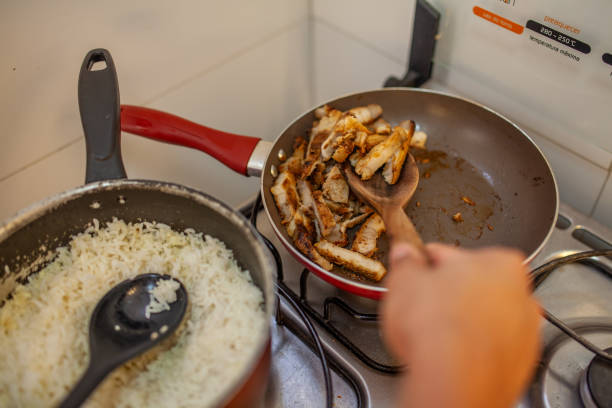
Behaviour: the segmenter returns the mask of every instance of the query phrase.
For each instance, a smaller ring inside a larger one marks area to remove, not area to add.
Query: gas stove
[[[279,296],[277,317],[272,327],[272,372],[270,384],[263,407],[323,407],[329,391],[334,407],[392,407],[397,393],[401,367],[387,351],[380,335],[376,301],[355,296],[337,289],[311,274],[288,253],[276,237],[264,211],[256,203],[243,209],[243,213],[252,218],[261,234],[268,240],[282,265],[279,275],[279,289],[285,296]],[[532,382],[519,403],[518,407],[611,407],[611,365],[546,321],[542,327],[543,352]],[[589,258],[577,262],[549,268],[536,279],[536,295],[545,309],[589,342],[602,349],[612,350],[612,257]],[[540,254],[531,264],[532,268],[583,251],[612,249],[612,231],[562,203],[557,227]],[[324,364],[317,351],[317,344],[300,314],[307,315],[317,333],[326,358]],[[326,382],[323,367],[325,363],[329,367],[331,388]],[[300,312],[291,304],[299,305]]]

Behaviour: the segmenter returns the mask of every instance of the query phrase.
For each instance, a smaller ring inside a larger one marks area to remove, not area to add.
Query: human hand
[[[431,258],[431,265],[426,265],[420,254],[411,245],[399,244],[392,248],[390,256],[390,270],[387,280],[389,290],[381,305],[383,335],[390,349],[409,368],[403,380],[399,398],[399,406],[430,407],[508,407],[515,403],[532,375],[539,353],[539,306],[531,295],[528,278],[522,255],[514,250],[495,248],[475,250],[465,250],[439,244],[428,244],[427,250]]]

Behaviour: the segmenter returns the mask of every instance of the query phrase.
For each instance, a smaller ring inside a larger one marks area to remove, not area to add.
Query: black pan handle
[[[120,136],[120,106],[118,84],[115,67],[110,53],[104,49],[94,49],[87,54],[80,70],[78,86],[78,98],[80,114],[85,136],[87,156],[86,167],[86,183],[102,180],[127,178],[121,155]]]

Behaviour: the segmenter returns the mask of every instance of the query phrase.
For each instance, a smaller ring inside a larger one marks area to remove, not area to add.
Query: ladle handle
[[[91,361],[86,371],[77,383],[72,389],[68,395],[59,406],[59,408],[73,408],[80,407],[87,399],[96,388],[115,367],[110,365],[105,364],[99,361]]]
[[[393,206],[389,206],[381,211],[384,224],[386,229],[386,233],[392,245],[396,245],[402,243],[406,243],[411,245],[417,249],[423,258],[423,262],[430,264],[430,257],[426,250],[423,242],[412,221],[401,207]]]

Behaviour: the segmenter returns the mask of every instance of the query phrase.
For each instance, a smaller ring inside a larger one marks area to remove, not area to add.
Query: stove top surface
[[[283,247],[276,237],[264,211],[257,214],[257,226],[260,232],[274,244],[282,259],[284,283],[293,293],[314,323],[332,370],[333,397],[334,407],[392,407],[397,390],[400,368],[392,356],[388,353],[380,336],[376,320],[377,302],[343,292],[307,272]],[[561,266],[537,287],[535,294],[545,308],[598,347],[605,349],[612,346],[612,285],[612,260],[598,257],[603,269],[580,263]],[[264,407],[318,407],[325,405],[325,386],[320,358],[311,349],[312,342],[300,317],[284,298],[280,297],[279,309],[283,324],[273,324],[272,363],[272,379]],[[522,407],[582,407],[580,388],[599,381],[598,373],[605,369],[594,363],[589,384],[588,368],[595,355],[548,322],[542,321],[543,351],[534,379],[517,406]],[[541,252],[530,265],[534,268],[554,259],[574,253],[595,249],[611,249],[612,231],[567,206],[561,204],[557,227]],[[588,394],[601,400],[610,394],[604,386],[602,391],[595,391]]]

